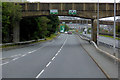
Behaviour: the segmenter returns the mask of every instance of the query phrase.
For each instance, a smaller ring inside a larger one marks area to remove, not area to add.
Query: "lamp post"
[[[98,6],[97,13],[97,45],[99,45],[99,40],[98,42],[99,38],[99,0],[98,0],[98,4],[97,8]]]
[[[116,52],[115,48],[116,42],[116,0],[114,0],[114,42],[113,47],[114,51],[114,55],[116,55],[115,52],[116,54],[115,50]]]

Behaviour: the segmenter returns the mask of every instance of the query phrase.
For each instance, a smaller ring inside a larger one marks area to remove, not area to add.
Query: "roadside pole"
[[[116,0],[114,0],[114,42],[113,46],[114,52],[113,54],[115,57],[116,55],[117,57],[115,48],[116,44]]]
[[[97,45],[99,45],[99,40],[98,42],[99,38],[99,0],[98,0],[98,4],[97,17]]]

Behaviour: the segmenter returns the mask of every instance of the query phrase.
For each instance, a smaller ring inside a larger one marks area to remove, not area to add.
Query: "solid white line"
[[[44,68],[36,77],[36,78],[40,78],[38,77],[44,72]]]
[[[47,67],[52,63],[50,62],[45,66]]]
[[[54,57],[51,59],[54,60],[56,58]]]

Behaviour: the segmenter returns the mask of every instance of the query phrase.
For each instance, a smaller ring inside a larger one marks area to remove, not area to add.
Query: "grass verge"
[[[45,41],[54,39],[57,35],[55,34],[51,34],[51,36],[46,38],[46,40],[41,40],[29,43],[27,44],[31,44],[41,42],[45,42]],[[0,46],[0,48],[4,48],[15,47],[20,46],[17,44],[13,45],[8,45]],[[21,44],[24,45],[26,44]]]

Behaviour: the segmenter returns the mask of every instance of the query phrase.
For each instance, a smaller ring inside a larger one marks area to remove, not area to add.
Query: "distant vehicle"
[[[68,34],[72,34],[71,30],[70,32],[69,30]]]
[[[67,34],[67,31],[65,31],[65,34]]]

